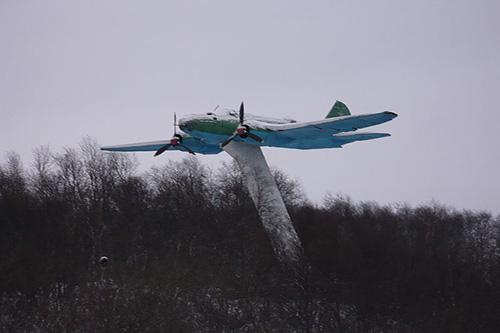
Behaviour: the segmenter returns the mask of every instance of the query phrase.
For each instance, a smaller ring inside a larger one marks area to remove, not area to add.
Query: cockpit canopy
[[[212,117],[214,120],[218,120],[218,118],[227,118],[228,116],[234,118],[239,119],[239,111],[231,109],[223,108],[216,107],[214,111],[210,112],[206,112],[205,115]],[[291,118],[287,117],[280,119],[273,118],[267,117],[257,117],[247,113],[245,113],[245,119],[248,121],[254,121],[265,122],[275,124],[280,124],[295,123],[296,121]]]

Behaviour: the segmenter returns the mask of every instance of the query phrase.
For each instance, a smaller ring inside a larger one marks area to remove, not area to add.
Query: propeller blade
[[[176,134],[177,122],[176,118],[176,114],[174,111],[174,136],[176,136],[177,132]]]
[[[196,155],[194,151],[193,151],[189,148],[186,146],[181,144],[180,146],[187,150],[190,154],[195,155]]]
[[[249,131],[248,130],[247,135],[254,140],[259,142],[262,143],[263,141],[260,137],[254,134]]]
[[[165,151],[170,148],[171,144],[169,144],[171,143],[167,144],[159,149],[154,155],[154,157],[155,157],[161,154]]]
[[[225,147],[228,144],[239,134],[235,133],[233,135],[221,144],[221,148]]]
[[[243,124],[244,120],[244,103],[242,102],[240,106],[239,114],[240,118],[240,124]]]
[[[182,135],[177,134],[176,129],[178,125],[177,122],[177,117],[175,111],[174,114],[174,134],[172,138],[169,143],[159,149],[154,155],[155,157],[161,154],[172,146],[174,149],[181,150],[180,147],[184,148],[187,151],[191,154],[196,155],[194,151],[188,147],[182,144],[183,139]]]

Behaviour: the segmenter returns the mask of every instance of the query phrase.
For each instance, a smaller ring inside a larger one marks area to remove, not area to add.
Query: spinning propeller
[[[193,151],[182,143],[183,142],[183,138],[181,135],[176,133],[177,122],[176,117],[176,113],[174,113],[174,134],[172,138],[169,143],[162,147],[155,153],[155,157],[159,155],[170,148],[172,146],[175,148],[180,150],[180,147],[184,148],[187,151],[191,154],[195,155],[195,152]]]
[[[262,143],[263,141],[260,137],[250,132],[250,128],[249,126],[244,124],[244,104],[242,101],[239,111],[239,124],[232,136],[230,137],[225,141],[221,144],[221,148],[222,148],[231,142],[236,136],[240,136],[241,138],[245,138],[249,137],[258,142]]]

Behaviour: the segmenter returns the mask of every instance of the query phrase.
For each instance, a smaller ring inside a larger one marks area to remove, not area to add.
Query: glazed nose
[[[182,131],[186,130],[191,131],[195,129],[199,122],[198,120],[194,119],[182,119],[180,120],[179,121],[179,127],[181,130]]]
[[[182,130],[185,130],[183,129],[187,128],[187,122],[183,121],[182,120],[179,124],[179,128]]]

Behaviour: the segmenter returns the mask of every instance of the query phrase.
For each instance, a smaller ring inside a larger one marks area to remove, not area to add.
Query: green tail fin
[[[350,111],[349,110],[345,104],[337,100],[331,109],[326,117],[327,118],[328,118],[351,115]]]

